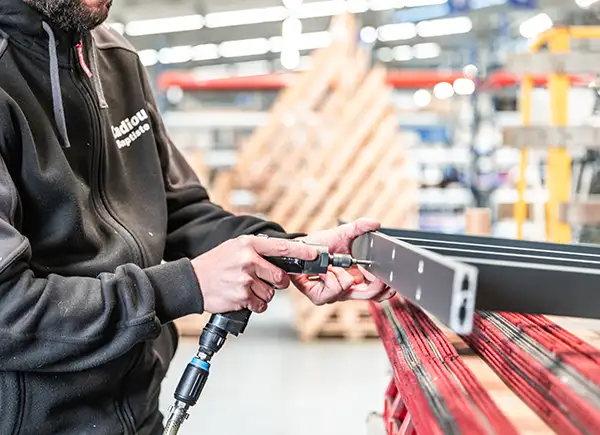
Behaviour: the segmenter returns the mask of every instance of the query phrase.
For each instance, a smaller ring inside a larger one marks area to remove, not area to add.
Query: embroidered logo
[[[134,115],[121,121],[121,123],[116,126],[111,126],[111,130],[119,148],[129,147],[131,144],[141,136],[150,130],[150,125],[148,121],[148,115],[145,109],[142,109]]]

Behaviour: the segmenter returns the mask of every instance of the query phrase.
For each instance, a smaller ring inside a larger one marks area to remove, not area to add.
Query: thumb
[[[381,228],[381,224],[377,221],[373,219],[365,218],[360,218],[353,222],[344,225],[343,232],[344,236],[354,239],[365,234],[370,232],[377,231]]]

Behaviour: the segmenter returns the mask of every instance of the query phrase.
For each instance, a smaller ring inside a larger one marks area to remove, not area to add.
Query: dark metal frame
[[[553,315],[600,319],[600,247],[588,245],[567,245],[485,237],[443,234],[419,231],[408,231],[392,229],[382,229],[382,233],[395,240],[436,253],[446,258],[475,266],[478,270],[476,309],[481,310]]]
[[[407,298],[429,312],[458,334],[469,334],[472,330],[477,288],[477,268],[460,262],[432,251],[380,233],[376,232],[359,237],[353,247],[353,256],[359,259],[372,261],[369,271]]]

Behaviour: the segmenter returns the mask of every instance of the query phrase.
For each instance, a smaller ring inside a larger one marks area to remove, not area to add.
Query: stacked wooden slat
[[[237,163],[232,170],[219,174],[211,190],[213,199],[228,209],[239,212],[248,212],[235,206],[232,193],[242,189],[251,192],[255,200],[252,212],[279,223],[290,232],[311,232],[335,226],[339,220],[353,220],[363,216],[377,219],[385,226],[412,228],[416,215],[416,183],[409,178],[401,134],[398,130],[398,115],[393,107],[392,90],[385,83],[386,70],[380,66],[370,66],[370,54],[358,44],[357,24],[352,16],[334,17],[331,26],[332,42],[328,47],[313,53],[310,69],[302,74],[280,94],[271,111],[269,123],[256,129],[240,150]],[[296,325],[299,337],[308,340],[321,336],[337,336],[353,339],[376,336],[376,330],[370,317],[367,303],[352,302],[316,307],[297,292],[290,292],[296,309]]]

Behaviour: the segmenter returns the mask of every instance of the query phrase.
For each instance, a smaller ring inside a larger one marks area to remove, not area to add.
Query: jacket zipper
[[[84,91],[82,94],[92,112],[92,128],[93,136],[91,145],[93,149],[92,174],[92,200],[95,205],[97,210],[107,216],[109,222],[113,221],[116,226],[115,230],[123,237],[129,246],[136,262],[141,267],[146,267],[146,262],[142,245],[136,237],[118,218],[112,209],[106,196],[103,190],[103,181],[102,167],[104,154],[102,147],[104,143],[104,136],[101,123],[102,115],[94,91],[90,76],[91,72],[87,66],[84,56],[83,42],[81,40],[76,47],[79,64],[87,78],[82,81]]]
[[[102,148],[104,141],[101,119],[101,114],[92,86],[89,82],[90,78],[90,71],[85,62],[82,40],[76,48],[80,66],[87,77],[83,81],[80,91],[92,113],[92,137],[91,146],[93,151],[92,170],[92,202],[95,208],[105,219],[123,238],[129,246],[135,260],[141,267],[145,267],[144,254],[141,245],[133,234],[125,226],[110,209],[108,201],[102,190],[103,182],[102,172],[103,152]],[[135,421],[124,397],[115,403],[118,416],[124,428],[125,435],[135,435]],[[77,88],[81,86],[76,82]]]

